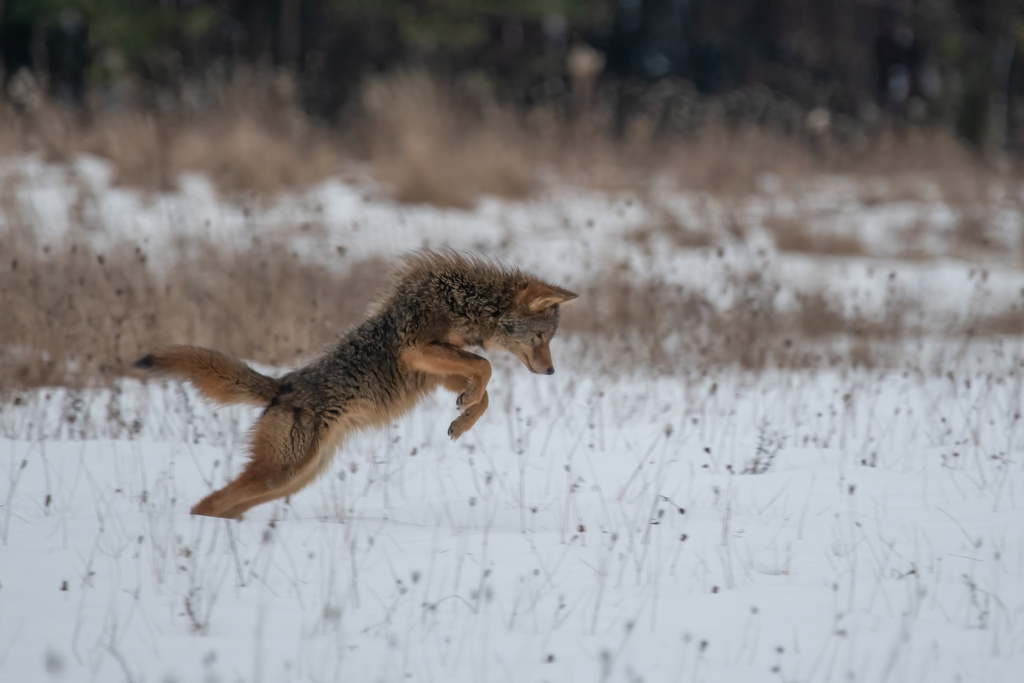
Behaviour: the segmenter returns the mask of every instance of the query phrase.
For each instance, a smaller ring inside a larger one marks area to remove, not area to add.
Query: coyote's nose
[[[554,374],[555,371],[553,367],[549,367],[545,372],[545,374],[550,375]]]

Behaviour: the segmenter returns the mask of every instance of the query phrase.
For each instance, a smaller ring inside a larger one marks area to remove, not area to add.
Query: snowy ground
[[[2,412],[3,433],[29,436],[0,440],[3,551],[0,555],[0,667],[7,680],[41,680],[45,671],[72,680],[646,681],[695,680],[1014,681],[1024,665],[1024,479],[1019,446],[1022,375],[930,379],[869,373],[770,373],[610,382],[559,374],[547,379],[510,366],[492,379],[492,409],[462,443],[450,444],[443,431],[455,408],[441,396],[383,433],[361,435],[342,449],[330,474],[286,504],[258,507],[241,523],[190,517],[187,508],[236,469],[250,410],[212,410],[178,388],[125,384],[119,392],[39,394]]]
[[[948,350],[943,367],[759,372],[681,368],[673,374],[595,374],[575,353],[587,340],[555,337],[555,376],[533,376],[515,362],[496,360],[489,412],[458,444],[444,434],[455,413],[453,396],[439,394],[384,432],[358,435],[341,449],[329,474],[287,502],[257,507],[241,523],[191,517],[187,508],[238,470],[255,410],[212,408],[182,386],[123,382],[111,390],[35,390],[0,405],[0,680],[135,681],[864,681],[1018,681],[1024,666],[1024,362],[1012,342]],[[181,194],[148,200],[104,186],[102,169],[87,161],[79,172],[95,189],[90,209],[105,227],[89,240],[137,238],[148,245],[203,229],[231,244],[250,230],[276,230],[306,210],[322,213],[316,241],[290,241],[307,258],[319,258],[323,239],[375,256],[424,243],[475,246],[525,264],[569,286],[603,263],[641,258],[646,274],[683,282],[714,280],[714,260],[663,245],[643,253],[622,235],[649,223],[648,206],[581,192],[518,204],[487,202],[471,213],[393,207],[338,184],[325,185],[291,206],[255,214],[208,196],[198,180]],[[944,311],[980,305],[975,264],[951,260],[903,262],[773,255],[773,267],[784,277],[822,279],[853,292],[872,290],[871,271],[894,272]],[[23,218],[55,238],[68,231],[66,189],[54,168],[28,165]],[[1024,280],[1012,264],[995,263],[983,291],[1013,297]],[[846,229],[880,230],[904,208],[891,205],[846,217]],[[1016,213],[1001,224],[1008,245],[1021,226]],[[679,215],[705,200],[667,198]]]

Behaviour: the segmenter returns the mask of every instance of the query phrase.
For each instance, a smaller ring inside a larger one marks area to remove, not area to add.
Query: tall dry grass
[[[214,347],[267,364],[288,365],[309,358],[359,318],[385,281],[388,265],[377,261],[345,260],[329,268],[302,260],[283,243],[254,240],[246,249],[226,248],[202,239],[161,251],[158,268],[144,249],[126,244],[101,253],[83,244],[41,245],[23,233],[8,230],[0,239],[0,305],[5,321],[0,327],[0,391],[38,386],[103,384],[127,372],[128,365],[139,356],[167,343],[191,343]],[[716,286],[728,292],[728,306],[714,301],[704,292],[670,284],[621,268],[598,274],[578,287],[581,297],[565,310],[560,336],[586,340],[578,346],[588,362],[609,371],[647,368],[672,371],[687,367],[799,368],[862,365],[900,366],[910,360],[900,343],[933,335],[952,340],[1019,333],[1024,329],[1024,312],[1016,307],[958,320],[927,320],[918,303],[892,290],[880,315],[845,311],[839,298],[819,290],[790,291],[787,305],[779,295],[782,285],[759,271],[727,270]]]
[[[630,99],[615,84],[595,90],[585,106],[556,101],[529,107],[502,103],[484,80],[443,80],[422,71],[402,71],[368,78],[359,97],[331,125],[304,114],[294,85],[287,77],[265,70],[234,69],[229,76],[218,72],[200,83],[184,84],[163,108],[124,105],[71,113],[36,96],[0,108],[0,154],[39,153],[53,162],[86,152],[112,160],[118,183],[153,191],[173,190],[182,171],[205,172],[223,192],[250,191],[264,196],[313,183],[357,164],[367,165],[396,201],[466,207],[483,194],[519,199],[543,188],[551,178],[584,185],[644,190],[655,176],[678,187],[728,196],[755,193],[767,174],[784,189],[827,171],[900,179],[886,184],[887,192],[920,186],[923,177],[954,204],[983,200],[992,179],[1008,169],[989,167],[945,131],[865,123],[804,114],[794,105],[759,89],[713,98],[701,97],[683,84],[661,83]]]
[[[389,186],[395,199],[405,202],[469,207],[481,193],[521,199],[537,187],[535,146],[510,111],[501,108],[490,96],[443,84],[421,72],[402,72],[389,77],[370,80],[363,89],[357,129],[359,150],[372,164],[377,177]]]
[[[56,384],[81,385],[107,381],[124,373],[128,364],[150,350],[171,343],[192,343],[225,349],[241,356],[273,364],[288,364],[313,354],[361,315],[384,279],[381,263],[361,260],[333,270],[303,262],[283,244],[256,241],[244,253],[204,240],[181,243],[160,255],[162,266],[154,269],[145,250],[126,244],[102,253],[79,243],[41,248],[9,233],[2,239],[0,273],[0,306],[5,319],[0,328],[0,389]]]
[[[230,79],[215,74],[203,83],[182,86],[183,93],[163,110],[135,105],[130,98],[117,107],[70,110],[38,96],[23,97],[21,102],[0,104],[0,155],[39,154],[49,162],[65,162],[80,154],[94,154],[113,162],[115,183],[152,192],[173,191],[183,172],[203,173],[224,193],[249,192],[264,196],[315,183],[340,172],[344,159],[338,133],[302,112],[294,86],[287,77],[259,70],[236,69]]]

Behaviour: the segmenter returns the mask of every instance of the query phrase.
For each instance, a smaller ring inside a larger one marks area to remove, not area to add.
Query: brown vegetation
[[[840,256],[856,256],[865,254],[864,245],[857,235],[828,231],[814,230],[798,219],[773,216],[765,221],[765,226],[774,237],[777,248],[781,251],[801,252]]]
[[[3,240],[4,263],[0,266],[0,306],[6,319],[0,329],[0,388],[55,384],[88,384],[118,376],[141,354],[168,343],[187,342],[229,350],[241,356],[273,364],[288,364],[313,353],[361,315],[384,279],[381,263],[362,261],[336,271],[302,262],[283,245],[255,241],[243,254],[203,240],[177,245],[172,255],[162,252],[160,266],[151,266],[148,252],[127,244],[101,254],[81,244],[39,249],[9,234]]]
[[[0,154],[38,153],[49,162],[66,162],[83,153],[94,154],[113,162],[115,183],[152,192],[175,190],[181,172],[200,172],[206,175],[220,191],[227,193],[246,191],[268,196],[286,189],[305,186],[339,173],[342,167],[342,154],[337,135],[301,112],[295,101],[293,89],[287,79],[274,78],[259,72],[241,71],[232,80],[206,84],[202,90],[204,106],[191,108],[181,105],[168,112],[126,110],[83,112],[69,110],[34,96],[16,108],[8,104],[0,109]]]
[[[182,171],[205,172],[221,191],[269,194],[314,183],[357,162],[365,163],[398,201],[465,207],[482,194],[519,198],[543,187],[543,180],[552,175],[573,183],[644,190],[656,176],[680,187],[727,197],[757,192],[768,175],[781,190],[821,172],[836,172],[904,179],[879,185],[876,193],[890,195],[930,183],[954,204],[980,201],[997,172],[988,170],[947,132],[862,126],[852,130],[811,126],[780,103],[758,104],[758,93],[730,96],[755,113],[765,107],[786,109],[785,124],[754,124],[729,112],[739,106],[731,100],[698,99],[665,83],[632,108],[628,122],[617,121],[614,93],[604,92],[586,107],[571,111],[551,104],[528,109],[504,105],[479,81],[443,82],[423,72],[401,72],[367,79],[360,97],[334,127],[306,115],[297,102],[295,86],[284,76],[242,69],[228,78],[212,79],[184,91],[166,111],[98,110],[75,114],[33,96],[0,111],[0,154],[38,152],[50,161],[64,161],[87,151],[113,161],[116,182],[150,191],[173,190]]]
[[[533,175],[536,159],[531,158],[531,143],[509,114],[487,97],[471,97],[449,86],[444,86],[422,73],[400,73],[394,76],[369,81],[363,89],[362,108],[359,125],[358,151],[372,163],[377,177],[389,186],[395,199],[410,203],[431,203],[444,206],[469,207],[481,193],[516,199],[528,195],[536,185]]]
[[[128,365],[139,356],[168,343],[185,342],[214,347],[266,364],[289,365],[309,357],[360,317],[386,278],[387,266],[377,261],[344,261],[330,268],[305,262],[281,243],[255,240],[245,249],[227,249],[208,241],[195,241],[162,251],[155,265],[144,249],[126,244],[102,253],[82,244],[41,247],[23,233],[9,231],[0,242],[0,307],[6,318],[0,329],[0,391],[42,385],[82,385],[102,383],[125,373]],[[579,284],[580,299],[565,309],[562,338],[580,337],[589,360],[607,369],[739,366],[750,368],[898,364],[908,359],[893,349],[899,342],[938,332],[948,339],[1021,333],[1023,316],[1016,307],[954,323],[938,320],[926,326],[916,303],[893,289],[879,315],[844,311],[836,295],[820,290],[790,292],[792,304],[780,304],[781,285],[759,271],[726,271],[721,282],[731,304],[716,304],[707,293],[650,279],[622,267]]]

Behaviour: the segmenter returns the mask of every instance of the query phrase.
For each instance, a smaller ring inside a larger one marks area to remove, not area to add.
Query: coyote
[[[365,319],[337,340],[321,357],[277,379],[260,374],[238,359],[214,350],[185,345],[172,346],[138,359],[133,367],[191,381],[206,398],[223,403],[248,403],[266,408],[252,429],[249,461],[236,479],[194,505],[191,514],[238,519],[250,507],[298,492],[326,469],[337,446],[354,430],[383,426],[411,409],[424,395],[440,385],[457,394],[458,417],[449,425],[448,435],[455,440],[471,428],[487,409],[491,366],[486,359],[464,349],[468,347],[496,348],[517,356],[533,373],[553,374],[549,343],[559,324],[560,306],[577,295],[515,269],[454,252],[421,252],[407,258],[396,272],[392,285],[370,309]]]

